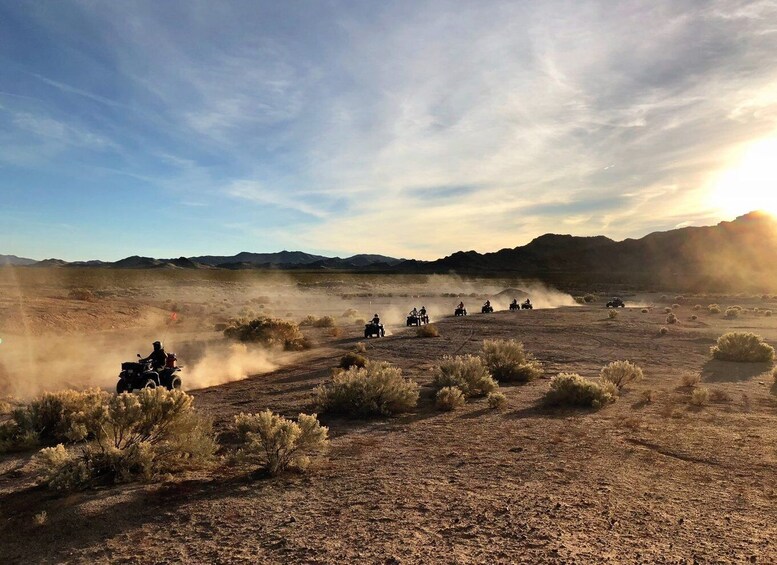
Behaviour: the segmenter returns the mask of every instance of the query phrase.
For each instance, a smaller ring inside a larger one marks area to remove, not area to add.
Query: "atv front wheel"
[[[117,394],[121,394],[125,392],[129,392],[131,390],[128,384],[124,379],[121,379],[117,382],[116,389]]]
[[[157,385],[156,381],[152,379],[148,379],[142,388],[147,388],[154,389],[158,386]]]
[[[182,385],[182,381],[180,377],[176,376],[171,379],[169,390],[175,390],[180,389]]]

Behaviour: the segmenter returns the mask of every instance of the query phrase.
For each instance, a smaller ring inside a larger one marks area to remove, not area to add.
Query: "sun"
[[[713,206],[728,215],[739,215],[758,210],[777,216],[777,136],[756,142],[745,149],[737,160],[713,180],[710,197]]]

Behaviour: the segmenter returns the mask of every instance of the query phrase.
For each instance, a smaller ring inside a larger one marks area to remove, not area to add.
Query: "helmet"
[[[162,348],[162,344],[160,341],[156,341],[152,344],[155,351],[160,349]]]
[[[377,313],[375,313],[374,317],[379,317]]]

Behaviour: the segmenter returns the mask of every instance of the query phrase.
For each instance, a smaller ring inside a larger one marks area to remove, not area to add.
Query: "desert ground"
[[[610,320],[602,292],[591,304],[577,305],[573,298],[587,289],[558,290],[509,279],[466,280],[455,277],[199,271],[142,271],[0,268],[0,394],[6,408],[49,389],[97,386],[112,391],[121,362],[149,352],[152,340],[162,339],[184,364],[184,387],[195,397],[196,407],[212,416],[227,445],[233,415],[270,409],[287,416],[312,411],[313,388],[326,381],[342,355],[364,341],[362,320],[378,312],[387,324],[388,336],[366,341],[366,357],[395,364],[422,386],[418,408],[409,415],[369,420],[321,417],[330,430],[331,446],[307,471],[269,478],[255,469],[223,463],[214,468],[173,477],[159,483],[119,485],[63,495],[40,485],[26,452],[0,456],[0,560],[4,563],[691,563],[777,563],[777,394],[769,365],[711,361],[709,348],[725,331],[752,331],[777,344],[777,319],[763,312],[777,307],[776,296],[678,295],[670,289],[617,290],[628,305]],[[438,412],[432,399],[432,369],[443,356],[479,352],[485,338],[519,339],[544,366],[544,377],[524,385],[501,385],[508,407],[491,411],[484,399],[470,400],[460,411]],[[542,408],[540,401],[554,375],[569,371],[593,378],[607,362],[626,359],[643,367],[645,379],[626,388],[616,402],[598,411]],[[232,347],[216,329],[230,318],[270,315],[299,321],[307,315],[335,317],[338,329],[302,327],[316,346],[294,354]],[[425,304],[441,336],[423,339],[403,323],[408,309]],[[696,374],[713,393],[712,402],[694,407],[682,376]],[[733,320],[706,310],[710,303],[742,306],[742,314]],[[508,312],[508,301],[526,294],[536,303],[533,311]],[[453,318],[453,307],[462,299],[472,315]],[[664,308],[674,305],[679,322],[667,325]],[[479,314],[484,299],[491,298],[498,312]]]

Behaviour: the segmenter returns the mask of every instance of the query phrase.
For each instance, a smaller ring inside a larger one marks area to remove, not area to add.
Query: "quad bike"
[[[182,379],[178,374],[182,368],[176,364],[177,358],[175,354],[171,353],[167,355],[165,367],[157,371],[153,369],[151,361],[127,362],[122,363],[116,390],[118,394],[144,388],[154,388],[161,386],[169,390],[182,388]]]
[[[527,300],[527,301],[521,304],[521,309],[533,310],[533,306],[530,301]]]
[[[624,309],[625,305],[624,301],[620,298],[615,297],[612,301],[607,302],[606,307],[609,308],[616,308],[620,307]]]
[[[419,314],[417,315],[408,315],[406,323],[407,326],[418,326],[429,323],[429,319],[428,315],[423,315]]]
[[[467,312],[466,308],[456,308],[454,314],[456,316],[467,316]]]
[[[365,325],[364,335],[365,339],[372,337],[385,337],[385,330],[383,324],[378,324],[371,322]]]
[[[481,312],[484,313],[492,313],[495,311],[494,310],[493,306],[487,305],[489,306],[484,305],[481,309]]]
[[[515,303],[511,303],[509,306],[509,310],[512,311],[516,311],[521,309],[521,307],[519,304]]]

